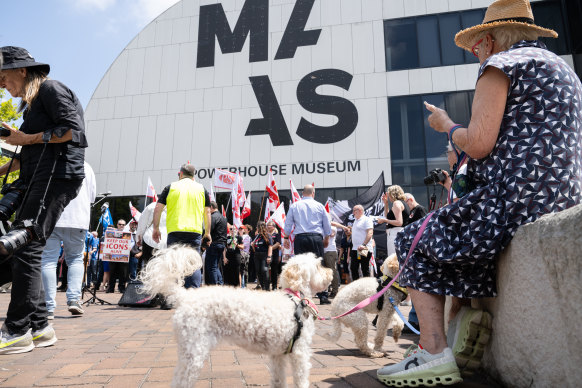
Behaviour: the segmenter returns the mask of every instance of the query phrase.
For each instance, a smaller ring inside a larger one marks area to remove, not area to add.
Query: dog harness
[[[284,354],[288,354],[292,352],[295,342],[299,339],[303,325],[303,323],[301,319],[305,308],[308,308],[308,312],[312,314],[314,320],[318,314],[317,308],[313,302],[298,292],[293,291],[289,288],[285,289],[286,294],[290,299],[296,306],[294,317],[297,323],[297,327],[295,333],[293,337],[290,341]],[[293,297],[300,298],[298,303]]]
[[[381,276],[383,277],[377,279],[378,283],[377,292],[380,292],[386,285],[392,281],[392,278],[386,275]],[[407,297],[408,293],[406,289],[398,284],[395,280],[390,287],[395,289],[404,295],[403,300]],[[384,297],[384,293],[377,300],[377,307],[380,312],[383,307]]]

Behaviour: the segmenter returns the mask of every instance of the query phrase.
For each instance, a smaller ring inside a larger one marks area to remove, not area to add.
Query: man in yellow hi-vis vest
[[[163,209],[167,206],[166,228],[168,233],[167,242],[168,247],[174,244],[187,244],[200,251],[203,232],[210,245],[212,240],[210,235],[211,225],[210,202],[209,194],[201,184],[195,181],[194,177],[196,169],[192,164],[183,164],[178,175],[180,179],[165,187],[159,198],[154,210],[153,229],[152,237],[157,244],[162,236],[159,229],[160,220]],[[193,275],[185,280],[185,288],[201,286],[201,271],[197,270]]]

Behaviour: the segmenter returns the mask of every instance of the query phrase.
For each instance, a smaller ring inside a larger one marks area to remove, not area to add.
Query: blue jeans
[[[42,280],[45,292],[45,299],[47,310],[52,313],[56,307],[56,269],[60,251],[60,243],[63,242],[65,260],[68,266],[67,287],[67,301],[76,301],[80,300],[81,296],[82,283],[84,271],[83,256],[86,230],[84,229],[61,227],[55,227],[47,241],[42,254],[41,263],[41,268]]]
[[[198,233],[190,232],[172,232],[168,234],[167,241],[167,245],[170,246],[176,244],[183,244],[188,245],[200,252],[200,247],[202,239],[202,235]],[[185,278],[185,288],[199,288],[201,285],[201,270],[199,269],[189,276]]]
[[[127,280],[136,280],[137,276],[138,262],[140,261],[134,256],[130,256],[129,261],[129,279]]]
[[[86,283],[88,287],[91,287],[92,283],[97,283],[98,281],[98,263],[96,257],[95,259],[91,258],[87,271]]]
[[[206,249],[206,255],[204,265],[204,269],[207,274],[208,284],[215,285],[223,285],[223,279],[219,269],[219,263],[223,256],[225,245],[220,243],[213,243]]]

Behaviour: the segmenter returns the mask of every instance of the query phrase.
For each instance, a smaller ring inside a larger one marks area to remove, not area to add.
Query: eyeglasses
[[[482,37],[476,44],[472,46],[471,50],[474,56],[477,57],[478,57],[479,49],[480,48],[476,47],[482,43],[484,39]]]

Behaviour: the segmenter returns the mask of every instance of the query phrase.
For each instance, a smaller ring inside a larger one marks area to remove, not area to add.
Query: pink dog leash
[[[434,212],[430,212],[426,217],[417,233],[414,238],[411,247],[408,252],[407,256],[401,268],[395,277],[380,291],[374,295],[365,299],[359,303],[351,309],[344,313],[340,315],[333,317],[317,317],[318,320],[330,320],[337,319],[350,314],[363,308],[375,301],[388,290],[401,274],[409,259],[412,251],[416,248],[416,246]]]

